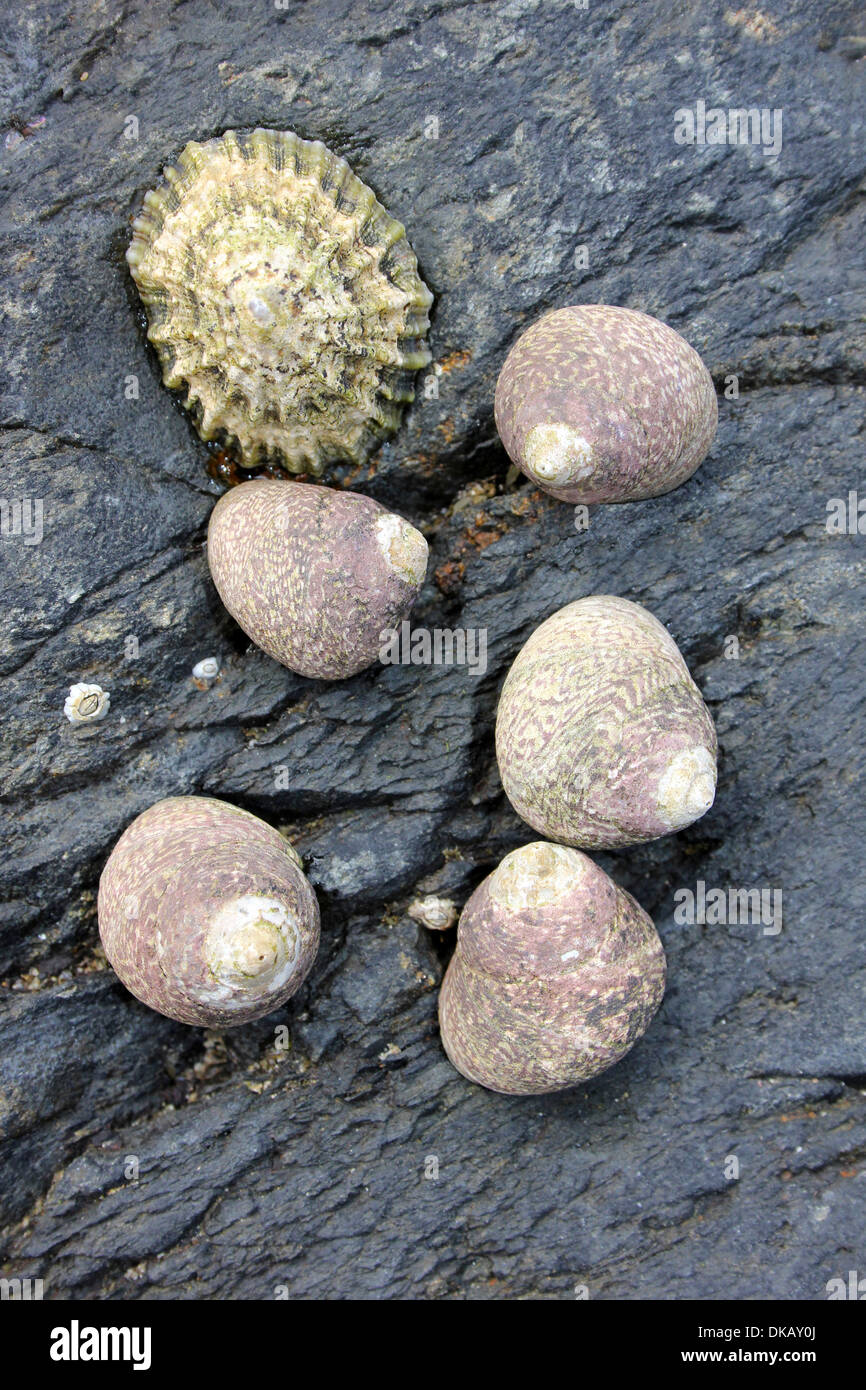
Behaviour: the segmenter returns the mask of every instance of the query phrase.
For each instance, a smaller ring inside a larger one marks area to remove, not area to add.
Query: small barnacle
[[[213,657],[209,657],[201,660],[193,667],[192,674],[193,679],[207,681],[212,680],[218,676],[220,668],[218,659]]]
[[[457,921],[457,909],[453,900],[433,895],[429,895],[412,901],[408,909],[409,917],[431,930],[442,931],[450,929]]]
[[[110,705],[110,695],[98,685],[78,683],[70,687],[68,696],[64,704],[64,713],[71,723],[92,723],[101,720],[108,712]]]
[[[404,404],[414,398],[414,374],[432,360],[425,341],[432,295],[422,280],[402,225],[391,217],[343,159],[318,142],[307,142],[289,131],[257,129],[250,133],[230,131],[205,143],[190,142],[164,174],[164,185],[146,194],[126,257],[149,319],[148,336],[158,353],[166,386],[183,391],[201,438],[225,443],[242,469],[278,465],[292,473],[320,475],[329,461],[363,462],[374,447],[397,428]]]

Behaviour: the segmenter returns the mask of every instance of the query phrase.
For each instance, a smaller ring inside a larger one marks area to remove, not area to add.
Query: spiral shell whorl
[[[329,461],[363,462],[373,447],[398,427],[404,404],[414,398],[414,374],[432,359],[425,342],[432,296],[418,275],[417,262],[400,223],[390,216],[345,161],[318,142],[304,141],[289,131],[258,129],[250,133],[231,131],[206,143],[190,142],[164,174],[164,185],[146,194],[126,257],[149,317],[148,336],[159,354],[165,385],[182,390],[202,438],[226,440],[246,468],[272,459],[292,471],[320,474]]]
[[[504,682],[496,719],[496,750],[503,787],[516,812],[536,830],[554,840],[587,848],[616,848],[658,837],[683,828],[710,809],[715,794],[717,741],[712,719],[672,637],[658,621],[638,605],[614,596],[593,596],[565,606],[535,630],[519,653]]]
[[[575,849],[536,841],[510,853],[469,899],[459,921],[457,946],[443,981],[439,1007],[442,1042],[451,1061],[464,1076],[490,1089],[513,1095],[537,1094],[567,1088],[592,1077],[618,1061],[645,1031],[664,993],[665,963],[662,945],[647,914],[594,863]]]
[[[100,935],[110,963],[128,989],[150,1007],[178,1021],[205,1027],[233,1027],[276,1009],[297,990],[314,962],[319,941],[319,916],[316,898],[295,854],[276,830],[242,810],[210,798],[180,797],[159,802],[134,820],[115,846],[100,879],[98,908]]]
[[[661,321],[639,312],[607,305],[578,305],[550,311],[530,326],[515,342],[500,373],[495,392],[495,421],[508,455],[533,482],[555,497],[574,503],[616,502],[651,497],[670,491],[690,477],[705,456],[716,430],[718,411],[713,381],[695,350],[679,335]]]
[[[222,602],[251,639],[264,651],[299,674],[320,679],[344,679],[373,664],[379,656],[382,630],[397,627],[413,605],[426,574],[427,542],[412,525],[365,495],[318,486],[257,479],[226,492],[213,511],[208,532],[208,564]]]

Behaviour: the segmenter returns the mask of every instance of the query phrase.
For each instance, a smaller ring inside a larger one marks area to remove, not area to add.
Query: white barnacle
[[[260,296],[254,294],[249,297],[247,304],[248,311],[256,322],[263,327],[271,327],[275,321],[275,317],[265,299]]]
[[[449,930],[457,920],[457,911],[455,903],[451,899],[430,895],[412,901],[408,909],[408,915],[414,920],[431,930]]]
[[[92,723],[103,719],[108,712],[110,705],[110,695],[98,685],[79,683],[70,687],[64,706],[64,714],[71,723]]]
[[[206,680],[212,680],[219,674],[220,668],[218,659],[213,657],[209,657],[201,660],[193,667],[192,673],[193,679]]]

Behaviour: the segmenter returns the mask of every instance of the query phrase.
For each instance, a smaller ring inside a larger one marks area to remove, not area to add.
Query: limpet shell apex
[[[426,341],[432,295],[421,279],[402,224],[392,218],[344,160],[320,142],[303,140],[292,132],[259,128],[249,133],[231,130],[205,143],[191,141],[164,171],[164,184],[146,194],[126,257],[149,319],[148,337],[158,352],[165,385],[182,391],[202,439],[223,441],[247,468],[274,461],[292,472],[318,475],[333,461],[363,462],[373,448],[398,427],[404,404],[414,398],[414,374],[432,360]]]

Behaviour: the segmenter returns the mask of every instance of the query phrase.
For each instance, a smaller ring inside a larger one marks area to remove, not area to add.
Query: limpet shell
[[[427,541],[413,525],[366,495],[308,483],[258,479],[240,484],[220,497],[208,524],[207,557],[211,576],[224,605],[255,645],[295,672],[318,679],[345,679],[379,661],[384,637],[406,618],[425,580],[428,552]]]
[[[712,718],[674,640],[661,623],[640,605],[616,596],[596,595],[570,603],[553,614],[533,632],[513,662],[503,685],[496,717],[496,753],[504,791],[519,816],[548,839],[584,848],[617,848],[643,842],[683,829],[708,811],[715,797],[717,738]]]
[[[639,500],[666,493],[690,478],[705,456],[717,428],[718,408],[712,379],[696,351],[667,324],[640,312],[608,305],[577,305],[547,312],[520,336],[508,355],[497,382],[494,409],[497,428],[509,457],[535,484],[559,500],[587,504]]]
[[[459,919],[456,948],[440,989],[439,1014],[442,1043],[451,1062],[466,1078],[495,1091],[516,1096],[562,1090],[591,1078],[620,1060],[645,1032],[663,997],[666,971],[664,951],[651,919],[633,898],[579,850],[537,841],[510,852],[472,894]]]
[[[275,829],[251,814],[214,798],[187,796],[161,800],[137,817],[121,835],[101,874],[98,897],[99,932],[107,958],[124,985],[143,1003],[176,1021],[197,1026],[219,1028],[239,1025],[271,1012],[296,992],[314,964],[320,932],[318,903],[296,852]]]
[[[260,128],[248,133],[231,130],[205,143],[188,142],[175,164],[164,168],[164,185],[146,194],[126,257],[148,315],[148,337],[158,353],[166,386],[181,390],[202,439],[223,441],[247,468],[274,461],[292,472],[319,475],[329,461],[363,462],[374,447],[397,428],[404,404],[414,398],[414,374],[432,359],[425,342],[432,295],[418,275],[417,261],[403,230],[343,159],[318,142],[305,141],[293,133]]]

